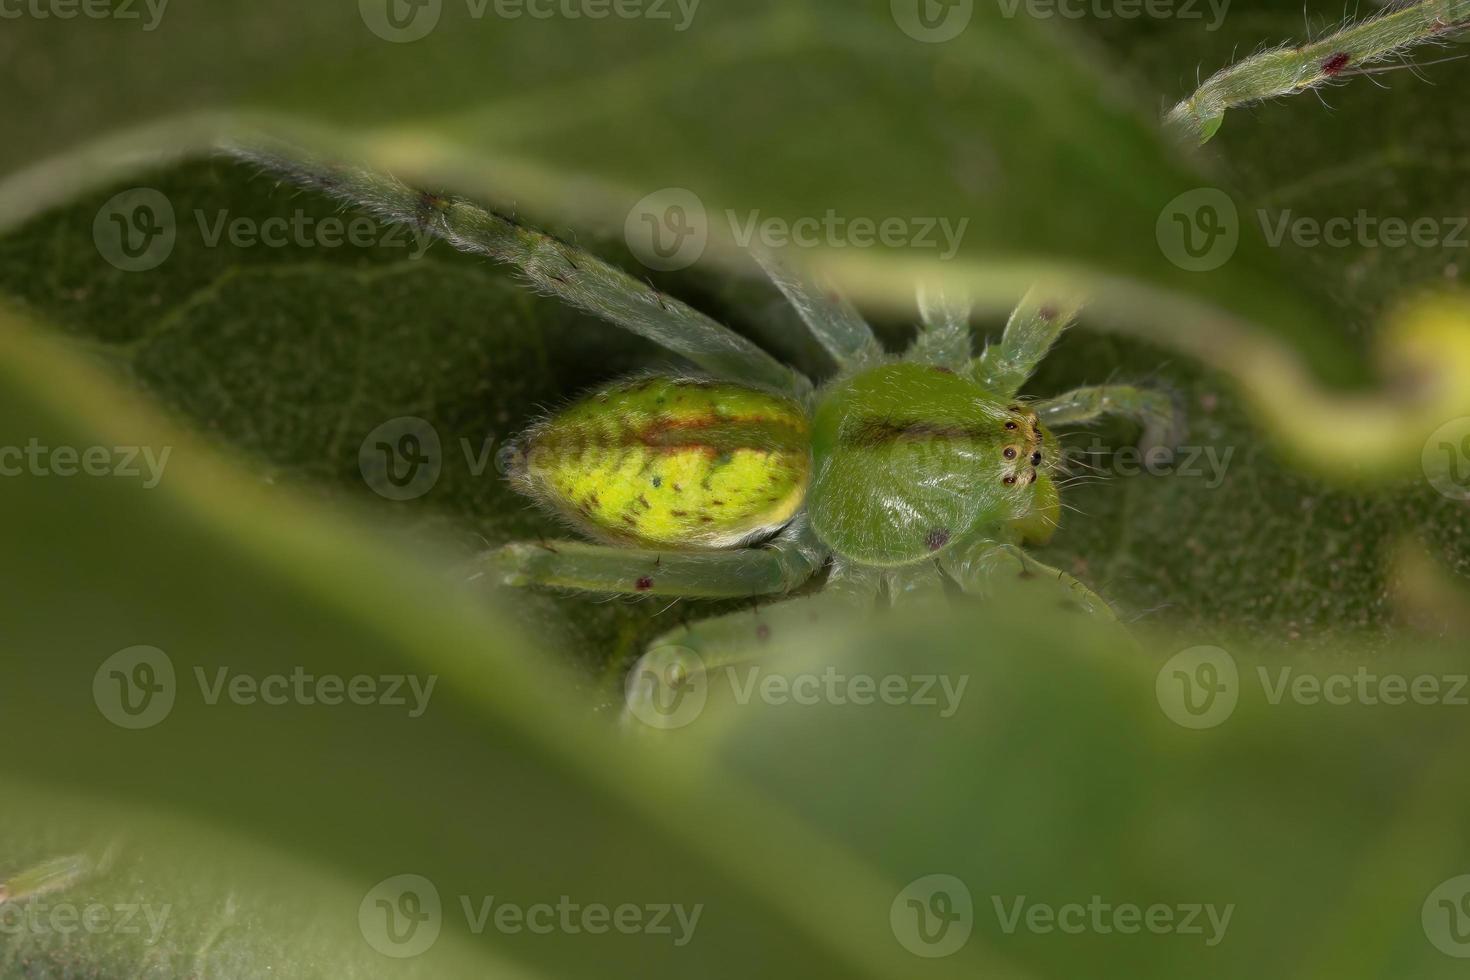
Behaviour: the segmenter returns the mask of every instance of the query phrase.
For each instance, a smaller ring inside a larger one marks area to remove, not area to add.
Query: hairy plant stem
[[[1262,100],[1311,90],[1373,62],[1381,60],[1413,46],[1437,40],[1470,24],[1470,0],[1421,0],[1346,26],[1319,40],[1307,44],[1264,51],[1217,72],[1167,114],[1164,125],[1180,139],[1194,145],[1205,143],[1217,132],[1228,109]]]

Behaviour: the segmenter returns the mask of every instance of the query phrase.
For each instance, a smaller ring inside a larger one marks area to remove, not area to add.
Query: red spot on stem
[[[1352,57],[1347,52],[1341,52],[1335,54],[1324,60],[1321,67],[1324,74],[1328,76],[1334,76],[1340,73],[1348,64]]]

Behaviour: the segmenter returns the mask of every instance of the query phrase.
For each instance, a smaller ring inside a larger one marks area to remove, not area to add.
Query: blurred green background
[[[1090,3],[1079,18],[981,0],[922,10],[961,30],[942,42],[917,39],[904,2],[635,4],[636,16],[513,13],[514,4],[114,4],[75,8],[36,0],[0,28],[7,133],[0,168],[0,449],[42,447],[47,465],[0,476],[8,546],[0,566],[4,814],[0,824],[4,976],[1129,976],[1457,977],[1470,950],[1464,759],[1467,504],[1418,468],[1428,429],[1402,431],[1403,467],[1356,480],[1302,466],[1300,439],[1262,408],[1228,341],[1246,337],[1302,364],[1307,394],[1354,390],[1392,403],[1374,347],[1404,297],[1458,284],[1470,260],[1449,234],[1467,208],[1465,61],[1357,80],[1323,94],[1234,112],[1203,154],[1187,157],[1156,134],[1157,112],[1233,56],[1305,33],[1300,7],[1265,3],[1160,7],[1168,16],[1120,16],[1126,4]],[[819,378],[830,369],[775,291],[720,240],[689,270],[645,270],[622,236],[629,205],[663,186],[692,188],[712,214],[930,216],[969,221],[957,256],[827,246],[803,258],[855,294],[894,350],[913,331],[912,278],[941,274],[988,301],[976,324],[992,331],[1031,275],[1061,272],[1098,288],[1098,310],[1066,337],[1027,390],[1043,395],[1109,379],[1164,386],[1186,407],[1197,467],[1128,475],[1129,424],[1107,424],[1067,437],[1106,477],[1071,491],[1065,525],[1040,557],[1095,586],[1123,611],[1127,632],[1061,613],[1044,583],[1014,583],[986,604],[775,635],[752,664],[699,681],[695,715],[667,731],[622,716],[624,677],[649,639],[685,619],[748,607],[496,592],[472,574],[484,548],[558,530],[497,478],[493,451],[529,420],[593,385],[670,361],[654,347],[524,289],[507,270],[365,220],[362,243],[331,243],[319,231],[361,217],[212,151],[218,140],[263,132],[506,208],[652,281]],[[1181,192],[1223,188],[1240,212],[1240,247],[1218,269],[1193,273],[1171,262],[1156,225]],[[1448,236],[1433,247],[1270,247],[1258,217],[1433,217]],[[442,444],[438,479],[420,497],[390,500],[360,465],[371,432],[404,415],[424,419]],[[301,674],[397,685],[405,704],[246,703],[215,684]],[[171,244],[132,269],[109,216],[142,187],[173,212]],[[104,449],[108,476],[59,476],[55,448]],[[853,704],[853,678],[904,684],[902,703]],[[576,907],[544,934],[492,911]],[[829,678],[841,693],[806,704],[759,694]],[[306,230],[278,245],[249,238],[275,219]],[[622,906],[637,925],[590,932]],[[396,42],[390,14],[428,33]],[[173,699],[127,701],[144,680]]]

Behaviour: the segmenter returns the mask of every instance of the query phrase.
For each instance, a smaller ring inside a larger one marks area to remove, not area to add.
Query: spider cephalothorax
[[[881,566],[897,566],[934,558],[977,529],[998,529],[1033,516],[1056,492],[1048,474],[1057,454],[1044,448],[1047,438],[1035,412],[998,398],[978,383],[946,367],[897,362],[862,371],[823,392],[816,406],[813,445],[816,475],[808,503],[813,531],[841,557]]]

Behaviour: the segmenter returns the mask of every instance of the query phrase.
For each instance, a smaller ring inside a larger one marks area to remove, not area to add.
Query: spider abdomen
[[[511,477],[516,486],[594,537],[626,544],[665,548],[708,549],[728,547],[774,531],[791,519],[802,503],[810,477],[810,425],[804,409],[793,400],[732,383],[683,378],[651,377],[619,383],[582,399],[529,430],[522,439],[522,457]]]

